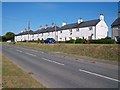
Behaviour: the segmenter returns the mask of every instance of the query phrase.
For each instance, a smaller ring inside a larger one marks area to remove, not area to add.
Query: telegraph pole
[[[57,41],[56,29],[56,23],[55,26],[55,40]]]
[[[29,38],[30,26],[30,21],[28,21],[28,40],[29,42]]]

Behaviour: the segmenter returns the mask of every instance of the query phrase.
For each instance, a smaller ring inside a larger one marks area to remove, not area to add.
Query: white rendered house
[[[15,36],[15,41],[20,41],[29,40],[27,41],[32,40],[36,40],[41,39],[39,40],[44,40],[48,38],[53,38],[57,41],[64,41],[72,39],[76,39],[75,40],[79,38],[84,39],[101,39],[107,37],[108,29],[108,27],[104,19],[104,15],[102,14],[101,13],[99,19],[92,20],[86,21],[85,21],[81,18],[80,17],[76,23],[68,24],[64,22],[62,25],[62,27],[59,27],[57,26],[53,23],[51,27],[48,27],[47,24],[45,28],[40,27],[37,31],[30,31],[32,32],[27,31],[19,34]]]
[[[78,22],[77,23],[69,24],[63,23],[62,27],[61,28],[58,32],[58,41],[64,41],[72,39],[77,39],[79,38],[84,39],[82,38],[87,39],[91,39],[89,38],[94,39],[101,39],[107,37],[108,27],[105,21],[104,22],[104,18],[103,14],[101,14],[99,19],[91,20],[87,21],[83,21],[82,18],[78,19]]]

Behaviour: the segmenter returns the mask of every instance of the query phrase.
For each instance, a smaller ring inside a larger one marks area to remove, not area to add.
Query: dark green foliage
[[[30,40],[29,42],[41,43],[44,43],[44,40],[37,39],[39,40]]]
[[[115,44],[116,43],[114,39],[104,39],[92,40],[78,39],[75,40],[73,39],[65,41],[59,41],[56,43],[64,43],[77,44]]]
[[[2,41],[2,36],[0,36],[0,41]]]
[[[95,44],[115,44],[115,40],[113,39],[100,39],[98,40],[90,40],[90,43]]]
[[[5,36],[2,36],[2,40],[3,42],[7,41]]]
[[[73,39],[65,41],[65,43],[75,43],[75,41],[76,40]]]
[[[12,32],[8,32],[3,36],[2,37],[2,41],[5,42],[3,41],[8,41],[9,40],[14,41],[14,36],[16,35]]]
[[[85,43],[85,39],[76,39],[75,42],[77,44],[81,43],[79,44],[84,44]]]

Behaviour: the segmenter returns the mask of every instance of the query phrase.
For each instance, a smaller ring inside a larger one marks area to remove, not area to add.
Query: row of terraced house
[[[24,31],[18,34],[16,34],[15,38],[15,42],[20,41],[22,41],[39,40],[37,39],[42,40],[46,40],[48,38],[53,38],[57,41],[64,41],[72,39],[76,39],[75,40],[80,38],[83,39],[92,39],[96,40],[97,39],[101,39],[107,37],[108,29],[108,27],[104,19],[104,15],[102,14],[101,13],[98,19],[97,19],[85,21],[81,18],[78,19],[76,23],[68,24],[64,22],[63,22],[61,27],[59,27],[53,23],[52,24],[50,27],[47,25],[44,27],[40,26],[38,30],[37,31],[33,31],[29,29],[31,28],[29,26],[27,31],[26,28]]]

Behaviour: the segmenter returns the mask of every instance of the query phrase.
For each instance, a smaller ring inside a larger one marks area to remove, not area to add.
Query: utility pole
[[[30,21],[28,21],[28,40],[29,42],[29,38],[30,26]]]
[[[57,41],[56,29],[56,23],[55,26],[55,40]]]

